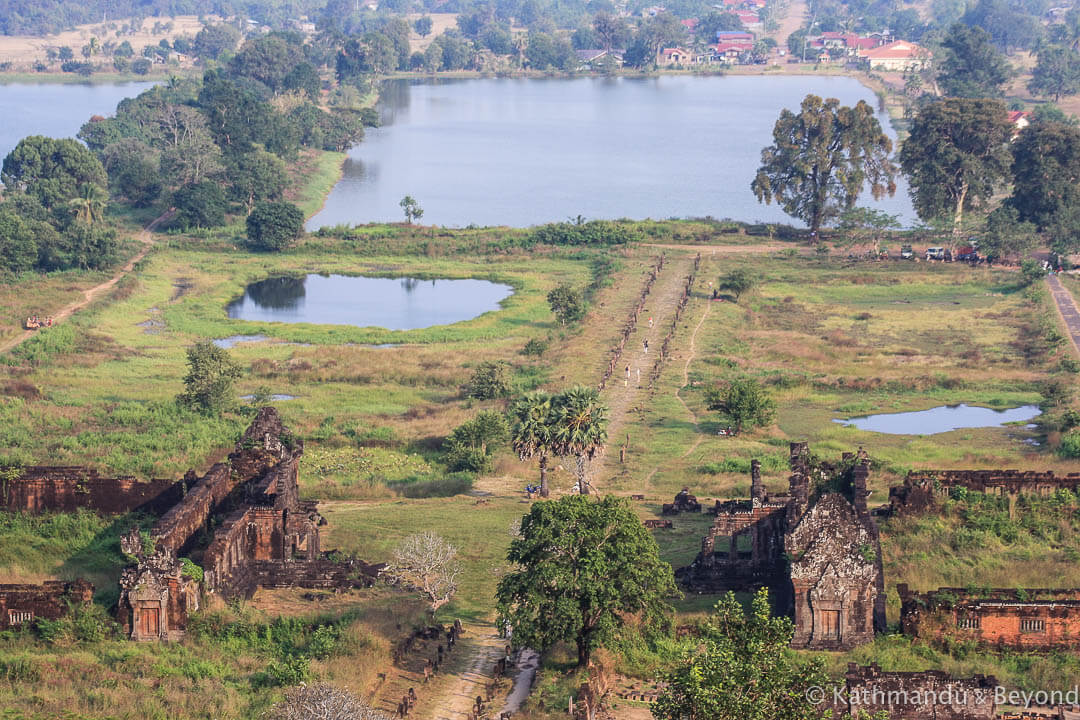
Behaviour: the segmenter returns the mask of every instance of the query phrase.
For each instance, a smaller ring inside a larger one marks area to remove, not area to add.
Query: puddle
[[[225,349],[230,349],[241,343],[245,343],[260,342],[269,340],[269,337],[261,334],[256,334],[252,335],[235,335],[223,338],[216,339],[212,341],[215,346]]]
[[[287,394],[273,394],[269,397],[271,401],[284,401],[297,399],[299,396]],[[255,395],[249,394],[245,395],[240,395],[241,400],[249,401],[253,399]]]
[[[1038,406],[1030,405],[1001,410],[959,404],[954,406],[942,406],[922,411],[870,415],[843,419],[834,419],[833,422],[868,431],[890,434],[929,435],[961,429],[997,427],[1012,423],[1028,421],[1040,415],[1041,411]]]

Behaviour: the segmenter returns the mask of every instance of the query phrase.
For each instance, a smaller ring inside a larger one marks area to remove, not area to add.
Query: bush
[[[473,488],[474,477],[471,473],[463,472],[456,472],[441,478],[422,478],[416,477],[408,478],[402,481],[388,483],[388,487],[403,497],[412,499],[438,497],[450,497],[468,492]]]
[[[178,211],[173,223],[183,229],[195,228],[208,228],[224,225],[227,204],[224,192],[219,184],[208,180],[183,186],[174,193],[173,204]]]
[[[521,351],[521,354],[526,356],[539,357],[548,349],[549,343],[548,341],[534,338],[527,342]]]
[[[512,391],[511,369],[509,363],[502,361],[484,361],[477,366],[465,388],[466,396],[474,398],[484,400],[508,397]]]
[[[201,583],[204,578],[204,569],[188,558],[185,557],[180,560],[182,568],[181,573],[183,577],[190,578]]]
[[[152,66],[151,61],[145,58],[139,58],[132,61],[131,66],[132,72],[138,75],[144,75],[148,74]]]
[[[545,225],[535,229],[528,237],[528,243],[535,244],[585,246],[599,246],[630,243],[640,239],[640,235],[624,225],[616,222],[599,220],[586,222],[580,218],[574,223],[567,222]]]
[[[560,324],[564,325],[581,320],[585,316],[586,308],[583,292],[563,283],[550,291],[547,298],[550,307]]]
[[[1075,459],[1080,457],[1080,430],[1073,430],[1062,436],[1059,452],[1063,457]]]
[[[257,204],[247,219],[246,223],[248,243],[254,249],[268,251],[279,251],[293,245],[304,233],[304,214],[296,205],[286,202],[263,202]]]

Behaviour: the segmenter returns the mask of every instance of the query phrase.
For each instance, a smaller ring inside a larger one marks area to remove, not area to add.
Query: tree
[[[550,307],[560,324],[564,325],[581,320],[585,315],[586,307],[582,291],[574,288],[567,284],[561,284],[549,292],[547,299]]]
[[[410,195],[405,195],[399,203],[399,205],[403,210],[407,223],[410,224],[415,220],[420,219],[423,215],[423,210],[415,199]]]
[[[58,51],[58,56],[61,61],[71,61],[74,57],[74,53],[71,47],[67,46],[61,46]]]
[[[882,211],[863,207],[856,207],[843,213],[840,217],[838,229],[849,234],[854,240],[862,240],[866,234],[873,240],[875,252],[879,251],[880,239],[883,232],[888,229],[900,227],[899,216]]]
[[[775,199],[787,213],[806,222],[814,234],[843,210],[852,208],[864,187],[868,184],[875,199],[895,192],[895,168],[889,158],[892,142],[883,131],[870,106],[862,100],[853,107],[841,106],[837,99],[825,99],[809,94],[803,101],[798,116],[786,109],[782,111],[773,131],[774,143],[762,150],[762,164],[751,186],[759,202],[771,203]]]
[[[722,31],[745,31],[745,27],[737,15],[732,12],[712,11],[701,16],[694,30],[695,36],[707,43],[715,43],[717,37],[716,33]]]
[[[666,600],[678,594],[670,564],[660,560],[658,545],[626,499],[607,496],[597,502],[586,497],[570,495],[555,501],[537,502],[521,521],[520,536],[512,541],[506,558],[513,568],[499,583],[496,595],[500,623],[512,627],[513,643],[545,651],[562,640],[576,643],[579,668],[587,665],[593,650],[614,640],[626,616],[637,615],[645,626],[658,630],[669,625],[671,609]]]
[[[530,68],[540,70],[570,70],[576,58],[572,45],[565,37],[553,35],[545,32],[530,32],[528,36],[528,43],[525,56]]]
[[[228,352],[207,339],[197,342],[187,350],[187,359],[188,371],[184,379],[185,390],[176,399],[182,404],[209,413],[219,413],[234,403],[233,383],[241,374],[241,368],[230,356]]]
[[[33,269],[38,259],[38,250],[36,238],[32,230],[19,216],[12,208],[0,206],[0,268],[8,272],[17,273]]]
[[[68,201],[74,216],[78,221],[91,225],[103,220],[104,214],[108,201],[108,193],[102,186],[91,183],[83,183],[79,188],[78,196]]]
[[[641,68],[649,66],[655,66],[658,54],[662,48],[675,46],[685,41],[686,29],[675,15],[670,13],[661,13],[644,21],[629,47],[625,57],[627,64]]]
[[[742,293],[751,289],[756,285],[757,281],[755,277],[748,269],[739,267],[732,270],[718,281],[718,289],[733,292],[737,303]]]
[[[242,201],[250,214],[258,201],[277,200],[281,197],[287,182],[285,162],[275,155],[259,148],[252,151],[235,154],[229,167],[230,195],[236,200]]]
[[[1021,132],[1011,147],[1013,191],[1006,203],[1017,211],[1018,219],[1034,223],[1041,230],[1047,230],[1069,209],[1080,205],[1080,127],[1037,120]]]
[[[178,212],[173,221],[179,228],[206,228],[224,225],[225,221],[226,198],[222,189],[218,183],[204,180],[198,183],[183,186],[174,193],[172,203]]]
[[[666,676],[666,687],[651,707],[653,715],[660,720],[680,720],[685,717],[700,720],[816,720],[822,716],[823,707],[813,704],[810,689],[827,687],[829,683],[821,658],[802,660],[788,648],[795,629],[789,617],[772,617],[766,588],[755,593],[748,615],[730,591],[717,602],[714,615],[709,618],[701,640],[682,663]]]
[[[1080,91],[1080,53],[1069,47],[1049,44],[1041,46],[1038,52],[1038,59],[1030,81],[1027,86],[1029,91],[1035,95],[1053,98],[1055,103],[1059,101],[1062,95],[1073,95]]]
[[[132,72],[138,75],[144,75],[148,74],[152,66],[151,61],[145,58],[138,58],[133,60],[130,67]]]
[[[126,58],[130,58],[134,56],[134,51],[132,46],[128,40],[124,40],[116,47],[113,53],[114,57]]]
[[[373,708],[346,690],[322,682],[310,685],[302,684],[286,691],[284,699],[273,706],[267,716],[269,720],[342,720],[346,718],[350,720],[390,720],[389,716]]]
[[[923,108],[913,120],[909,137],[905,140],[899,156],[901,165],[908,178],[914,206],[920,218],[924,220],[951,218],[954,234],[959,234],[965,210],[980,207],[1008,180],[1010,164],[1009,140],[1013,131],[1002,101],[985,99],[949,99],[938,100]]]
[[[606,12],[598,12],[593,19],[593,30],[602,48],[609,51],[615,48],[623,48],[630,40],[630,30],[625,19]]]
[[[266,251],[278,251],[293,245],[304,233],[304,213],[295,205],[288,202],[258,202],[246,220],[246,228],[249,245],[254,248]]]
[[[1021,263],[1021,275],[1022,281],[1025,286],[1031,285],[1045,277],[1047,273],[1039,263],[1034,258],[1026,258]]]
[[[254,79],[275,93],[283,89],[285,79],[293,69],[305,61],[301,45],[293,42],[281,34],[272,33],[248,39],[244,44],[240,52],[233,57],[229,66],[234,76]]]
[[[746,427],[755,427],[768,425],[773,419],[775,412],[775,403],[766,390],[757,380],[747,377],[731,380],[725,387],[709,389],[706,394],[707,409],[724,413],[733,425],[736,433],[740,433]]]
[[[4,160],[0,174],[0,181],[10,189],[19,189],[34,197],[46,208],[57,207],[76,197],[83,185],[90,184],[105,188],[107,184],[107,176],[101,163],[85,146],[73,139],[54,139],[38,135],[23,138]]]
[[[120,194],[136,207],[145,207],[157,199],[163,189],[160,174],[160,154],[141,140],[133,138],[124,138],[107,146],[101,151],[102,161],[108,175],[112,189]]]
[[[984,98],[1001,96],[1004,84],[1013,76],[1012,68],[1001,53],[992,44],[990,35],[980,27],[969,27],[961,23],[953,24],[941,44],[946,52],[938,77],[938,83],[947,96],[969,98]]]
[[[514,421],[511,441],[513,448],[523,462],[537,456],[539,465],[541,496],[548,497],[547,464],[549,455],[554,454],[554,400],[551,394],[543,391],[535,391],[527,394],[512,407],[510,414]]]
[[[565,391],[554,399],[552,446],[557,456],[575,456],[579,491],[583,494],[589,494],[588,469],[591,461],[603,453],[607,438],[608,407],[601,402],[598,389],[592,387],[576,386]]]
[[[483,361],[477,365],[465,388],[466,396],[482,400],[496,399],[509,396],[512,389],[512,376],[510,364],[505,361],[499,360],[495,361]]]
[[[451,471],[461,471],[483,472],[491,469],[491,455],[495,447],[506,443],[510,438],[510,428],[504,413],[492,410],[482,410],[478,414],[455,429],[444,443],[447,455],[447,464]]]
[[[1035,225],[1021,220],[1017,211],[1012,205],[1004,204],[988,215],[986,231],[980,239],[979,250],[989,261],[998,261],[1017,256],[1031,249],[1034,242]]]
[[[158,143],[164,147],[161,153],[161,172],[168,183],[175,186],[198,183],[203,180],[220,175],[224,169],[222,153],[215,141],[205,116],[195,108],[170,103],[158,107],[153,114],[159,134]]]
[[[986,31],[996,45],[1008,54],[1013,48],[1030,49],[1036,45],[1042,36],[1042,27],[1037,17],[1042,10],[1035,10],[1035,16],[1021,4],[1017,8],[1011,7],[1007,0],[979,0],[976,4],[965,13],[962,20],[967,26],[976,26]]]
[[[394,552],[394,557],[383,573],[391,582],[419,592],[427,598],[433,615],[438,609],[451,601],[457,589],[457,578],[461,571],[457,556],[457,549],[440,536],[430,531],[407,536]]]
[[[219,24],[204,26],[195,37],[193,47],[195,54],[203,60],[216,60],[224,53],[234,50],[240,38],[240,33],[229,25]]]
[[[417,19],[414,23],[414,28],[417,34],[424,38],[431,34],[433,26],[433,22],[430,16],[425,15]]]

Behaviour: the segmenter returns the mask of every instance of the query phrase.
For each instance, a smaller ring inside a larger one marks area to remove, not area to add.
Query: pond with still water
[[[345,325],[386,328],[392,330],[409,330],[460,322],[500,308],[500,303],[512,294],[513,287],[477,279],[449,279],[389,278],[310,274],[304,277],[274,277],[249,284],[242,295],[227,306],[228,317],[249,321]]]
[[[922,411],[870,415],[843,420],[835,418],[834,422],[864,430],[889,434],[929,435],[968,428],[996,427],[1015,422],[1026,422],[1042,414],[1038,406],[1029,405],[1001,410],[959,404],[954,406],[941,406]]]
[[[806,94],[837,98],[847,106],[863,100],[877,108],[877,97],[852,76],[750,76],[546,79],[394,80],[381,85],[379,107],[383,127],[368,130],[364,141],[350,150],[342,178],[329,195],[322,211],[309,220],[308,228],[404,219],[398,202],[408,193],[422,205],[424,224],[454,226],[502,224],[519,227],[583,216],[590,219],[706,217],[797,223],[776,205],[760,205],[749,188],[780,112],[785,108],[797,111]],[[902,177],[894,197],[876,202],[865,192],[858,203],[896,215],[906,224],[915,219]],[[896,141],[886,113],[876,113],[886,132]]]

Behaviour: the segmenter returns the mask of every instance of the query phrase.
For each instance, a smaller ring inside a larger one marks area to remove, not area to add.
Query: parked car
[[[946,250],[942,247],[931,247],[926,250],[926,260],[944,260]]]
[[[902,245],[900,252],[900,258],[905,260],[909,259],[913,259],[914,256],[912,246],[910,245]]]
[[[978,261],[979,257],[976,248],[972,246],[966,246],[958,249],[955,257],[958,262],[969,262],[973,263]]]

